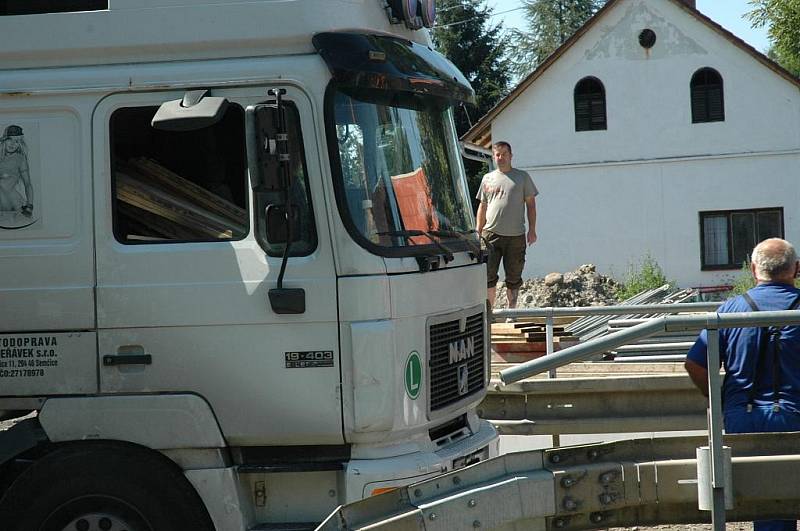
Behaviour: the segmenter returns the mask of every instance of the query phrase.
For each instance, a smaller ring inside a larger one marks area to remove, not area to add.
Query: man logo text
[[[449,364],[453,364],[464,360],[474,356],[475,354],[475,340],[473,336],[469,338],[463,339],[452,342],[449,345]]]

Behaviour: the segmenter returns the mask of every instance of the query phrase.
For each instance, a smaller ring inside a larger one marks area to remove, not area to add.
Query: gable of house
[[[777,149],[770,131],[795,129],[797,121],[795,108],[800,82],[783,69],[697,11],[677,0],[612,0],[544,63],[473,127],[463,138],[467,141],[487,148],[493,139],[514,140],[508,135],[524,129],[526,139],[531,135],[549,160],[534,156],[537,164],[666,156],[740,150],[745,144],[756,150],[768,144]],[[702,127],[691,128],[690,83],[693,74],[703,67],[713,68],[722,75],[725,92],[725,106],[737,110],[726,118],[730,127],[720,127],[712,135]],[[583,77],[596,77],[605,89],[608,136],[599,134],[575,135],[575,103],[573,91]],[[655,44],[648,49],[641,45],[640,34],[649,29],[655,37]],[[753,138],[745,138],[735,132],[743,123]],[[718,141],[713,147],[704,143],[711,135]],[[752,105],[760,99],[768,105]]]

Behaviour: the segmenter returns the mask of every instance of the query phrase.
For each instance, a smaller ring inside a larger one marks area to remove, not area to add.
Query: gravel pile
[[[518,307],[565,307],[611,305],[619,302],[615,295],[622,285],[611,277],[600,275],[593,264],[581,265],[577,270],[565,273],[551,273],[542,278],[534,278],[525,280],[520,290],[518,300]],[[501,309],[507,307],[506,290],[504,283],[498,283],[497,298],[494,308]]]

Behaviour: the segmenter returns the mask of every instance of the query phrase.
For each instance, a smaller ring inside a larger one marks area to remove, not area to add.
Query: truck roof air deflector
[[[470,103],[476,102],[474,92],[469,82],[452,63],[440,54],[425,46],[400,38],[388,35],[354,33],[350,32],[327,32],[316,34],[313,38],[313,44],[328,66],[336,83],[341,86],[432,95]],[[385,57],[385,60],[375,60],[376,57]]]

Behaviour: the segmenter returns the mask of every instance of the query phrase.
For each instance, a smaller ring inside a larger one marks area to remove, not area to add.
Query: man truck
[[[452,471],[497,454],[497,433],[474,413],[490,379],[484,256],[479,246],[453,119],[453,110],[475,97],[464,75],[431,47],[427,30],[435,16],[434,0],[7,0],[0,8],[0,409],[6,430],[0,431],[0,527],[7,531],[232,531],[311,528],[340,505]]]

